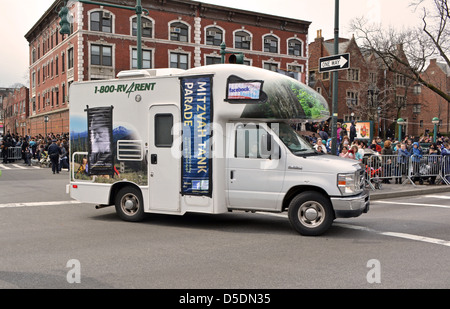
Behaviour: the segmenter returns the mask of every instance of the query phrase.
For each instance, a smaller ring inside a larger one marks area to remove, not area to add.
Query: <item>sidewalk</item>
[[[382,188],[379,190],[374,190],[370,189],[370,200],[378,200],[391,198],[398,197],[413,196],[431,194],[435,193],[450,192],[450,186],[441,184],[437,185],[430,185],[426,183],[420,186],[417,181],[415,186],[408,181],[403,184],[396,184],[391,182],[391,184],[382,184]]]

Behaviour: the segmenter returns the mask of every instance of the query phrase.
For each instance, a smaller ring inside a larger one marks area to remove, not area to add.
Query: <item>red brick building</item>
[[[0,135],[5,133],[8,132],[4,130],[5,128],[5,122],[4,124],[5,116],[5,110],[3,105],[5,101],[5,107],[6,105],[6,99],[10,93],[14,91],[14,89],[13,88],[9,88],[1,87],[0,90]]]
[[[374,124],[374,135],[384,136],[390,130],[393,134],[398,128],[396,122],[397,118],[403,118],[406,122],[402,131],[409,135],[419,135],[424,133],[426,129],[420,126],[422,116],[421,111],[426,102],[420,95],[420,86],[398,74],[389,71],[380,59],[375,55],[360,48],[353,37],[351,39],[339,38],[339,54],[350,53],[350,69],[338,71],[338,121],[363,120],[371,120]],[[308,84],[324,96],[332,109],[332,73],[318,73],[319,58],[334,55],[334,39],[324,40],[319,29],[316,39],[309,46],[309,77]],[[396,48],[401,58],[406,59],[401,45]]]
[[[269,69],[298,72],[299,79],[305,83],[308,70],[307,46],[309,22],[185,0],[142,0],[142,6],[149,11],[149,16],[143,16],[142,34],[143,50],[143,69],[172,67],[186,69],[214,63],[220,63],[220,43],[225,42],[228,51],[243,52],[245,64]],[[77,81],[115,78],[118,72],[137,67],[136,15],[135,11],[74,2],[69,10],[73,17],[72,34],[63,36],[59,34],[59,18],[57,12],[64,1],[56,0],[48,10],[26,35],[30,48],[30,117],[28,133],[32,135],[43,133],[44,124],[43,117],[49,116],[48,132],[60,133],[69,131],[68,96],[70,84]],[[106,0],[101,2],[123,5],[123,1]],[[133,7],[136,2],[130,1],[129,5]]]
[[[16,88],[5,97],[3,98],[4,120],[4,133],[8,132],[18,134],[24,136],[27,132],[27,124],[29,113],[28,114],[29,106],[29,89],[26,87],[22,87],[20,88]]]
[[[446,132],[450,132],[450,103],[437,94],[426,87],[418,85],[416,91],[418,91],[425,106],[420,111],[419,120],[420,128],[423,130],[429,130],[429,132],[433,132],[434,128],[434,124],[431,123],[432,118],[437,117],[440,121],[438,131],[442,133]],[[440,63],[435,59],[431,59],[430,63],[427,68],[421,76],[425,80],[433,84],[446,93],[450,94],[450,69],[448,65],[444,63]]]

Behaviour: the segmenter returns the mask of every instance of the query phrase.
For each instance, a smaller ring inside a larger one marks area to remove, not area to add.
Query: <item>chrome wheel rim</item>
[[[120,204],[122,209],[123,213],[129,216],[131,216],[135,214],[139,209],[140,205],[139,200],[137,196],[131,193],[128,193],[122,197]]]
[[[310,228],[314,228],[320,226],[324,222],[325,218],[325,210],[323,206],[319,203],[315,201],[307,201],[302,204],[299,208],[298,213],[298,218],[301,224],[306,227]]]

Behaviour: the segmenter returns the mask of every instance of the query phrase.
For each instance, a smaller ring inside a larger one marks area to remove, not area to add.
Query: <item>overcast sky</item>
[[[12,1],[0,0],[0,87],[8,87],[16,83],[22,83],[29,87],[28,82],[29,50],[28,43],[24,36],[52,4],[55,0],[24,0]],[[298,19],[312,22],[309,29],[309,41],[314,40],[318,29],[322,29],[322,36],[331,40],[334,36],[334,22],[335,0],[215,0],[200,0],[202,2],[252,11]],[[370,21],[386,26],[391,25],[400,29],[404,27],[420,26],[421,22],[417,15],[409,5],[412,0],[340,0],[340,29],[339,33],[341,37],[351,37],[352,33],[349,32],[349,22],[356,17],[365,17]]]

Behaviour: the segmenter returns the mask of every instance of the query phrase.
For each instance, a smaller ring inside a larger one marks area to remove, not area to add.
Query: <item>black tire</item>
[[[288,212],[289,221],[295,230],[302,235],[307,236],[318,236],[327,231],[332,224],[334,219],[334,214],[333,209],[329,200],[318,192],[308,191],[299,194],[293,198],[289,205]]]
[[[116,211],[118,215],[122,220],[127,221],[135,222],[142,221],[145,215],[144,210],[143,200],[141,191],[134,187],[128,186],[119,190],[116,196],[115,201],[115,205]]]

